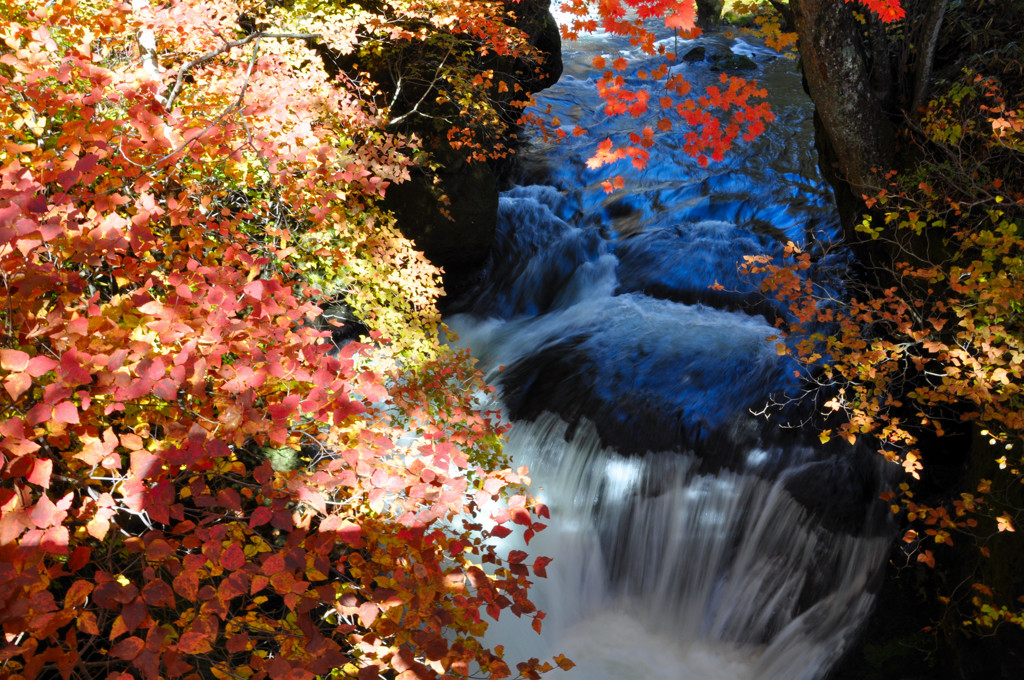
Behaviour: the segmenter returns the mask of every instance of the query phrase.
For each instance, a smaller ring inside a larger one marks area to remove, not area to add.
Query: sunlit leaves
[[[605,102],[604,113],[609,116],[628,115],[635,118],[647,117],[654,105],[684,121],[690,131],[685,134],[683,150],[702,165],[723,159],[726,152],[738,139],[751,140],[759,135],[773,116],[764,100],[766,93],[753,82],[726,74],[721,74],[720,85],[709,87],[703,96],[691,94],[691,83],[682,75],[669,68],[678,56],[667,53],[664,46],[655,46],[654,31],[644,22],[660,17],[669,28],[684,30],[687,37],[694,37],[700,33],[695,27],[696,6],[693,0],[621,0],[593,3],[578,1],[563,3],[563,9],[580,19],[572,24],[572,30],[564,31],[565,38],[574,39],[585,27],[581,17],[598,16],[605,31],[627,37],[646,54],[660,54],[666,59],[658,68],[636,74],[641,81],[651,81],[651,89],[630,87],[624,75],[630,67],[629,60],[620,56],[610,62],[603,56],[593,58],[593,68],[603,72],[597,83],[598,93]],[[645,132],[632,135],[629,141],[618,144],[613,151],[602,144],[588,161],[588,167],[597,168],[628,157],[636,168],[644,168],[647,162],[650,137]],[[663,115],[656,124],[659,131],[667,131],[673,127],[673,118]],[[614,179],[601,183],[606,191],[616,189]]]
[[[479,412],[472,398],[485,388],[466,357],[438,345],[438,275],[376,205],[389,183],[406,179],[415,142],[387,131],[387,119],[355,81],[331,81],[302,34],[310,20],[331,31],[327,15],[255,14],[256,32],[238,40],[241,5],[221,1],[82,5],[67,1],[31,8],[5,7],[0,63],[0,159],[0,264],[5,296],[0,372],[5,409],[0,420],[3,486],[0,490],[0,622],[10,644],[3,652],[7,677],[30,678],[89,670],[90,676],[182,677],[208,670],[213,677],[310,677],[349,667],[428,676],[463,667],[501,668],[499,654],[479,643],[483,613],[507,611],[541,621],[527,594],[530,578],[544,573],[544,560],[505,562],[474,518],[485,495],[490,506],[510,497],[508,524],[532,538],[542,509],[522,493],[526,473],[504,467],[496,414]],[[326,341],[322,310],[343,301],[372,327],[371,343],[335,347]],[[476,16],[463,3],[446,3],[435,24],[469,31]],[[474,35],[508,49],[493,12]],[[161,72],[148,68],[136,37],[151,31]],[[353,47],[354,34],[337,28],[332,44]]]
[[[797,36],[795,32],[784,30],[785,21],[775,5],[757,0],[741,0],[730,5],[731,11],[742,17],[752,17],[754,26],[746,29],[764,40],[765,44],[769,47],[792,59],[797,59]]]
[[[604,112],[609,116],[626,115],[639,118],[649,113],[651,101],[658,101],[661,108],[672,112],[688,125],[683,149],[703,166],[710,161],[721,161],[727,151],[740,139],[749,141],[760,135],[773,116],[764,100],[767,94],[754,83],[726,74],[721,75],[722,87],[711,86],[704,95],[692,95],[690,82],[668,68],[679,57],[655,41],[655,20],[686,38],[697,36],[695,0],[563,0],[560,9],[573,19],[561,26],[564,39],[575,40],[583,33],[599,30],[628,38],[632,45],[648,55],[662,55],[666,60],[658,69],[637,73],[638,80],[651,82],[650,88],[629,87],[624,76],[630,67],[627,58],[618,57],[610,61],[601,55],[592,59],[595,70],[603,73],[597,82],[598,91],[605,103]],[[791,51],[795,42],[795,34],[782,32],[777,11],[743,6],[740,11],[755,11],[760,29],[770,46],[781,51]],[[634,142],[616,144],[617,153],[612,157],[601,147],[587,163],[594,168],[628,157],[639,167],[645,167],[646,153]],[[898,0],[866,0],[861,3],[885,22],[900,21],[906,13]],[[673,126],[672,118],[662,117],[657,125],[665,132]],[[614,185],[614,181],[601,183],[606,190]]]
[[[889,23],[901,20],[906,16],[906,11],[901,5],[900,0],[844,0],[844,2],[856,2],[864,6],[873,12],[883,21]]]
[[[940,566],[949,546],[974,545],[983,558],[1005,559],[1006,551],[1017,551],[1015,529],[1024,514],[1019,498],[1024,469],[1019,447],[1024,434],[1024,324],[1024,227],[1019,183],[1020,157],[1006,150],[1019,142],[1020,132],[990,124],[1019,108],[1018,96],[1003,92],[995,80],[967,72],[923,111],[921,126],[906,135],[924,151],[904,173],[888,172],[888,188],[864,199],[870,211],[856,229],[879,257],[873,264],[885,284],[869,288],[847,283],[854,291],[848,300],[821,299],[798,251],[788,247],[785,261],[748,260],[747,269],[762,276],[766,290],[785,302],[791,317],[781,324],[788,337],[781,349],[806,364],[807,374],[829,393],[824,405],[832,425],[822,436],[872,442],[885,459],[900,467],[909,480],[929,481],[931,446],[922,446],[922,438],[970,432],[975,440],[968,452],[956,451],[968,459],[975,478],[949,497],[917,498],[911,481],[883,496],[893,511],[915,527],[904,534],[905,552],[921,565]],[[964,625],[991,628],[1006,622],[1024,624],[1019,608],[1007,606],[1013,585],[976,583],[970,598],[958,593],[952,605],[964,612]]]

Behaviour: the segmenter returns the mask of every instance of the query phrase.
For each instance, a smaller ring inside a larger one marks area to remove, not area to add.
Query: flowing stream
[[[526,549],[555,559],[535,588],[534,602],[548,614],[541,637],[510,615],[491,627],[510,660],[566,653],[578,666],[567,675],[577,679],[790,680],[821,678],[854,638],[872,604],[872,587],[890,540],[877,498],[885,476],[876,456],[842,444],[821,445],[815,432],[794,428],[814,407],[794,401],[804,386],[798,365],[777,353],[771,320],[787,311],[760,296],[760,281],[737,271],[743,255],[778,254],[790,239],[816,252],[816,268],[843,269],[842,250],[828,247],[839,231],[830,195],[816,173],[809,107],[793,63],[759,46],[717,35],[679,44],[681,54],[700,43],[711,54],[749,53],[760,66],[754,77],[769,90],[776,120],[761,139],[739,143],[724,161],[704,168],[681,152],[683,130],[659,134],[648,168],[587,169],[585,162],[602,138],[657,122],[605,117],[593,84],[592,56],[628,57],[634,69],[651,67],[640,54],[604,35],[565,46],[566,71],[559,83],[539,96],[538,108],[550,106],[570,135],[556,146],[535,140],[523,154],[522,177],[501,199],[500,226],[491,261],[476,288],[456,305],[448,323],[474,352],[500,395],[500,406],[514,424],[506,447],[516,463],[530,466],[535,493],[551,507],[551,524]],[[697,89],[718,78],[710,60],[679,63]],[[599,185],[611,173],[625,175],[626,189],[608,196]],[[576,124],[590,131],[581,138],[570,134]]]

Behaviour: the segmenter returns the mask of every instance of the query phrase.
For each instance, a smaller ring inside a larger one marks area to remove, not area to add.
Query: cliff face
[[[402,232],[414,241],[432,262],[444,268],[447,290],[457,289],[480,265],[489,251],[497,224],[499,159],[485,162],[471,159],[471,151],[448,141],[446,126],[430,115],[410,118],[404,130],[423,139],[426,157],[421,169],[414,172],[411,181],[389,187],[384,205],[395,214]],[[540,54],[540,61],[489,56],[479,58],[476,65],[481,73],[492,69],[494,82],[502,81],[516,83],[527,93],[536,92],[555,83],[562,73],[561,44],[558,27],[550,11],[550,0],[506,0],[506,6],[515,16],[515,26],[529,36],[529,42]],[[512,98],[523,94],[510,91],[497,95],[492,101],[498,115],[507,128],[506,132],[491,139],[489,144],[516,147],[515,126],[520,110],[512,105]]]

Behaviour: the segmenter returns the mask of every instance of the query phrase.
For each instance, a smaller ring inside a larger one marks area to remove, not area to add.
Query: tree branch
[[[435,86],[441,77],[443,68],[446,61],[453,51],[450,45],[449,49],[438,65],[432,80],[427,87],[423,94],[410,110],[394,119],[388,121],[387,125],[392,126],[397,125],[407,118],[416,113],[420,113],[420,115],[426,115],[419,112],[419,107],[430,93],[434,91]],[[398,99],[398,91],[397,89],[391,105]]]
[[[183,85],[185,75],[193,69],[211,61],[220,55],[230,50],[265,38],[274,39],[292,39],[311,40],[320,38],[320,34],[298,33],[277,33],[257,32],[240,39],[228,42],[215,50],[211,51],[183,64],[178,70],[174,85],[168,95],[164,105],[167,110],[172,109],[173,104],[180,92]]]

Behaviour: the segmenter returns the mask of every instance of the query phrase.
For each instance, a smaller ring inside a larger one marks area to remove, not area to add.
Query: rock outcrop
[[[487,256],[496,230],[501,162],[471,161],[466,151],[452,147],[439,129],[426,129],[431,119],[423,118],[419,122],[413,121],[408,130],[423,139],[425,148],[435,169],[414,171],[411,181],[389,187],[384,205],[395,214],[403,234],[412,239],[432,262],[444,268],[446,287],[449,291],[460,288]],[[481,59],[481,70],[493,69],[496,80],[508,75],[530,93],[546,88],[557,81],[562,71],[560,31],[550,11],[550,0],[521,0],[507,3],[516,17],[515,25],[530,37],[530,43],[543,54],[540,65],[528,60],[493,57]],[[512,92],[497,102],[500,114],[510,127],[510,133],[501,143],[514,148],[515,123],[520,111],[511,105]]]

